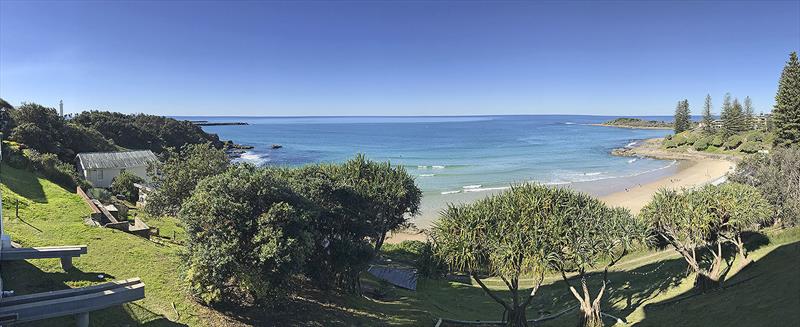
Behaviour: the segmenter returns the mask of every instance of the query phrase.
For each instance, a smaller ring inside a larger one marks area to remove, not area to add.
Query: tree
[[[752,101],[749,96],[746,96],[743,102],[743,111],[744,119],[746,130],[750,130],[754,129],[754,123],[755,125],[754,116],[754,109],[752,103]]]
[[[565,202],[569,200],[562,196],[561,191],[537,185],[513,186],[509,191],[468,204],[451,205],[443,211],[442,216],[433,227],[432,237],[435,243],[436,253],[453,269],[468,273],[490,297],[504,308],[504,320],[510,326],[527,326],[526,310],[542,281],[544,273],[548,266],[548,258],[551,254],[555,229],[548,220],[556,216],[566,214]],[[510,298],[505,298],[500,294],[489,289],[481,280],[487,276],[493,276],[501,278],[511,293]],[[520,290],[519,280],[522,275],[535,275],[534,286],[527,290]]]
[[[138,201],[138,188],[134,184],[138,183],[142,183],[145,181],[138,176],[126,171],[124,171],[112,179],[111,190],[116,194],[120,194],[124,196],[128,201],[134,202]]]
[[[201,181],[196,189],[184,203],[180,212],[180,218],[187,230],[187,269],[185,277],[192,295],[205,303],[211,304],[241,302],[251,299],[258,304],[274,304],[285,296],[293,276],[302,271],[312,245],[304,200],[292,192],[279,173],[272,169],[259,169],[249,165],[238,165],[229,168],[224,172]]]
[[[706,186],[703,191],[708,193],[708,209],[714,217],[719,230],[719,235],[725,240],[736,246],[740,265],[746,265],[749,261],[742,237],[742,232],[755,230],[770,218],[770,208],[769,204],[755,187],[738,183],[726,183],[719,186]]]
[[[341,167],[341,173],[344,181],[350,185],[364,198],[371,202],[369,206],[369,218],[375,231],[373,236],[375,252],[379,252],[388,233],[407,226],[409,218],[418,213],[422,193],[416,185],[412,176],[408,174],[402,166],[393,166],[388,162],[380,163],[368,160],[362,153],[344,163]]]
[[[532,184],[525,184],[495,196],[470,204],[448,207],[435,226],[433,234],[437,252],[452,268],[469,273],[488,295],[505,308],[508,325],[525,325],[525,308],[530,302],[540,284],[545,270],[552,269],[560,272],[570,291],[580,303],[580,320],[582,326],[602,326],[600,303],[606,289],[608,269],[621,259],[636,239],[644,240],[646,226],[633,218],[626,209],[610,208],[591,196],[563,188],[553,188]],[[484,275],[501,277],[511,293],[510,299],[504,299],[486,287],[481,280]],[[587,285],[588,275],[586,270],[603,267],[602,286],[593,299]],[[520,292],[518,280],[520,275],[532,275],[536,277],[533,288],[528,291]],[[576,271],[580,279],[581,293],[572,284],[566,274]]]
[[[645,243],[647,235],[647,225],[641,220],[633,217],[627,209],[609,207],[600,201],[588,195],[561,188],[561,212],[549,217],[548,221],[557,236],[557,242],[552,245],[555,252],[550,261],[553,268],[559,271],[570,291],[580,304],[579,326],[603,326],[600,304],[608,286],[608,270],[620,260],[635,243]],[[591,275],[586,270],[602,269],[600,288],[593,299],[588,283]],[[577,273],[581,291],[567,278],[567,273]]]
[[[164,154],[165,158],[163,162],[157,162],[148,168],[155,191],[149,196],[145,210],[149,213],[155,215],[175,215],[179,211],[184,200],[190,197],[197,184],[206,177],[217,175],[225,171],[230,164],[230,160],[224,151],[213,147],[210,143],[204,144],[186,144],[178,151],[169,148]]]
[[[775,104],[772,114],[776,137],[774,141],[774,145],[787,146],[800,144],[800,65],[796,52],[792,52],[782,72],[778,88],[775,99]]]
[[[11,121],[10,110],[14,110],[14,107],[3,99],[0,97],[0,133],[2,133],[2,138],[7,137],[10,131],[11,126],[12,122]]]
[[[374,235],[375,229],[371,223],[372,203],[342,179],[341,165],[325,164],[305,166],[301,168],[281,170],[286,177],[292,190],[306,200],[311,212],[308,222],[313,233],[313,247],[305,268],[306,275],[319,287],[325,289],[338,288],[350,293],[360,293],[359,274],[365,270],[375,254],[374,248],[370,243],[370,237]]]
[[[714,121],[712,113],[712,100],[710,94],[707,94],[704,104],[702,121],[703,127],[703,132],[706,134],[711,134],[715,133],[713,123]]]
[[[743,109],[737,98],[730,102],[730,94],[726,94],[721,115],[723,133],[726,137],[732,135],[745,131],[748,129]]]
[[[772,149],[770,154],[758,154],[746,157],[738,164],[735,171],[730,177],[732,181],[749,185],[756,187],[767,201],[771,204],[773,223],[777,225],[790,226],[800,225],[800,149],[777,147]]]
[[[661,190],[654,195],[653,200],[642,209],[641,214],[652,226],[652,230],[669,243],[682,256],[696,276],[695,288],[701,291],[719,287],[728,270],[723,271],[723,245],[730,240],[738,246],[744,246],[741,242],[741,231],[757,228],[751,224],[764,219],[763,211],[764,205],[763,199],[753,194],[752,190],[730,185],[719,187],[710,185],[698,190],[688,190],[681,192],[670,190]],[[708,252],[712,257],[707,266],[703,267],[703,250]]]
[[[688,100],[685,99],[677,103],[674,119],[674,128],[675,134],[691,129],[691,122],[690,111],[689,107]]]

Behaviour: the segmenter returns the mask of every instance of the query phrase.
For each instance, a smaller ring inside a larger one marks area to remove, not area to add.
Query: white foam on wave
[[[596,176],[601,174],[604,172],[591,172],[589,173],[585,173],[582,175],[587,176]]]
[[[476,185],[470,185],[462,186],[463,189],[476,189],[481,188],[482,185],[478,184]]]
[[[568,125],[574,125],[577,123],[570,122],[566,122],[563,124]]]
[[[443,169],[446,167],[442,165],[434,165],[430,167],[433,169]]]
[[[456,190],[454,191],[446,191],[440,193],[443,195],[454,194],[462,192],[460,190]]]
[[[418,176],[423,177],[432,177],[436,175],[434,174],[421,174]]]
[[[629,160],[626,162],[630,164],[633,163],[638,160],[638,158],[634,158]]]
[[[510,186],[504,186],[502,187],[494,187],[478,188],[464,189],[464,192],[479,192],[490,191],[501,190],[505,190],[510,188]]]
[[[635,141],[633,142],[628,143],[625,147],[628,148],[630,148],[634,146],[639,142]]]
[[[271,160],[251,151],[247,151],[243,153],[237,158],[238,161],[242,161],[250,163],[257,165],[263,164],[270,161]]]
[[[428,167],[429,166],[420,165],[416,167],[419,169],[427,169]]]

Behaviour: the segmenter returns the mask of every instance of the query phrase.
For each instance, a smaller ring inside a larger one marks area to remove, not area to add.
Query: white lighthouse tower
[[[63,100],[60,100],[59,105],[59,115],[62,117],[64,117],[63,104]]]

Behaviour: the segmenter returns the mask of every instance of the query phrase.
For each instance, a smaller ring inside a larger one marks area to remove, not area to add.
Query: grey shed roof
[[[114,152],[105,152],[83,153],[78,154],[77,157],[84,169],[120,168],[127,168],[143,166],[147,166],[149,162],[156,161],[157,157],[149,150],[144,150],[142,151]]]

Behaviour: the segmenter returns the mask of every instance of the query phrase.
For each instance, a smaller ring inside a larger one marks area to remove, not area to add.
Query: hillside
[[[19,294],[89,285],[113,279],[140,277],[146,284],[146,299],[120,308],[112,308],[90,315],[94,326],[144,325],[148,326],[303,325],[323,326],[388,325],[432,326],[438,318],[498,320],[502,314],[500,308],[476,286],[441,280],[420,279],[416,292],[387,287],[365,276],[364,285],[371,289],[381,289],[381,300],[358,296],[345,296],[307,290],[293,297],[290,305],[275,309],[254,308],[248,311],[227,315],[196,304],[186,296],[180,277],[180,246],[161,241],[157,243],[114,230],[85,226],[82,219],[89,212],[78,196],[29,172],[2,165],[2,193],[8,231],[13,240],[27,246],[87,244],[90,253],[75,260],[76,270],[63,274],[57,260],[4,263],[2,273],[8,287]],[[751,257],[757,261],[742,271],[729,276],[730,288],[696,296],[671,304],[666,302],[686,295],[692,283],[685,278],[686,264],[672,251],[644,251],[631,254],[609,273],[613,288],[602,305],[609,314],[620,317],[637,326],[680,325],[684,326],[741,325],[780,326],[787,321],[799,321],[800,283],[795,276],[800,267],[800,228],[782,231],[770,231],[766,237],[751,238]],[[549,275],[527,314],[532,318],[571,307],[575,303],[558,277]],[[162,234],[180,233],[180,225],[174,219],[162,218],[148,222],[162,227]],[[399,262],[415,258],[415,253],[388,246],[385,254]],[[542,326],[573,326],[574,312],[548,322]],[[42,321],[33,326],[59,326],[71,323],[71,317]],[[20,219],[14,219],[14,201],[20,199]],[[490,279],[490,287],[500,289],[502,282]]]

